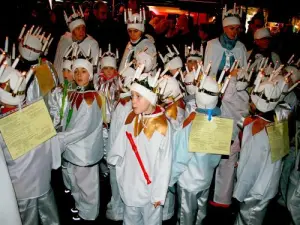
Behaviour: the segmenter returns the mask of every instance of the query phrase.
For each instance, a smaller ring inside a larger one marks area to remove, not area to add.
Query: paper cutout
[[[207,115],[197,114],[193,121],[189,138],[189,152],[194,152],[225,155],[230,155],[230,150],[233,127],[233,120],[229,119],[221,118],[217,117],[213,117],[211,121],[208,121]]]
[[[271,157],[272,163],[273,163],[281,159],[289,153],[289,144],[288,125],[288,121],[284,121],[279,123],[273,123],[268,125],[267,127],[267,131],[269,139],[269,142],[271,150]]]
[[[35,75],[37,79],[43,96],[44,96],[50,92],[55,86],[55,83],[53,79],[52,74],[50,69],[46,63],[40,65],[35,68]]]
[[[3,138],[7,146],[13,160],[14,160],[27,153],[31,150],[43,143],[57,134],[53,126],[52,121],[48,112],[47,108],[43,99],[37,101],[32,104],[27,106],[20,111],[20,110],[6,116],[0,119],[0,129]]]

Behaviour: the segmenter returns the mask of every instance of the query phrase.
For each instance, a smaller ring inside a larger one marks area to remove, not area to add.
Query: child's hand
[[[154,207],[156,208],[161,205],[161,202],[159,201],[154,203]]]

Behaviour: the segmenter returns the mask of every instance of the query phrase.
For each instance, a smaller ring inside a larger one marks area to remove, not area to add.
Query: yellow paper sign
[[[189,151],[192,152],[208,153],[212,154],[229,155],[230,151],[231,142],[233,127],[233,120],[229,119],[214,117],[209,122],[207,115],[201,115],[197,114],[193,122],[191,129],[189,140]]]
[[[46,63],[40,65],[35,68],[35,75],[37,79],[43,96],[44,96],[48,93],[55,87],[55,83],[53,79],[52,74],[50,69]]]
[[[7,116],[0,119],[0,129],[1,133],[11,155],[13,160],[25,154],[34,148],[56,135],[56,132],[54,128],[49,114],[43,99],[32,104],[27,106],[20,111],[17,111]]]
[[[270,124],[267,128],[268,138],[269,136],[269,142],[271,150],[271,158],[272,162],[275,162],[281,159],[286,155],[289,153],[289,144],[288,125],[288,121],[282,121],[284,122]]]

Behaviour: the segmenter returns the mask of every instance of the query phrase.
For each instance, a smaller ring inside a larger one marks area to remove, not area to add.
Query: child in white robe
[[[66,167],[67,173],[70,183],[70,189],[75,202],[75,207],[71,211],[78,214],[73,217],[73,220],[95,220],[99,213],[100,200],[99,199],[99,162],[103,156],[103,145],[102,126],[103,122],[102,115],[102,109],[105,102],[105,98],[95,91],[93,85],[93,66],[91,62],[91,58],[85,58],[80,49],[75,50],[79,55],[72,65],[72,70],[75,81],[77,85],[77,89],[73,91],[68,91],[68,102],[67,113],[62,120],[63,132],[58,134],[62,150],[66,151],[62,154],[64,161],[63,166]]]
[[[235,185],[233,196],[235,198],[241,203],[239,212],[235,224],[238,225],[248,225],[253,224],[258,225],[262,224],[266,211],[268,205],[271,199],[274,198],[278,191],[279,180],[281,173],[281,160],[274,162],[271,161],[271,155],[269,139],[266,129],[266,125],[274,121],[274,110],[280,99],[282,88],[271,81],[268,80],[261,83],[257,82],[255,87],[251,94],[251,100],[250,107],[255,116],[246,118],[244,122],[244,126],[240,156],[237,171],[237,181]]]
[[[157,95],[153,92],[157,82],[158,77],[152,77],[148,74],[143,74],[137,78],[131,87],[132,97],[132,110],[128,115],[124,123],[112,148],[108,154],[108,163],[116,166],[116,175],[120,193],[125,205],[123,225],[158,225],[162,224],[162,207],[164,204],[168,188],[171,170],[172,155],[171,136],[172,135],[169,123],[161,108],[156,105],[157,99]]]
[[[179,204],[178,215],[178,224],[183,225],[189,225],[202,224],[205,217],[209,191],[215,168],[220,163],[221,155],[201,153],[195,153],[189,152],[189,138],[192,124],[194,119],[197,114],[204,114],[208,115],[208,119],[215,116],[220,116],[221,112],[217,106],[219,93],[219,88],[217,82],[212,78],[208,76],[204,81],[202,80],[200,84],[202,83],[201,88],[197,87],[196,96],[196,101],[197,107],[196,111],[190,113],[189,115],[183,123],[182,129],[177,132],[175,138],[174,136],[176,149],[172,167],[172,174],[170,186],[177,182],[177,188]],[[199,148],[201,148],[201,143],[199,143]]]
[[[54,196],[50,183],[51,179],[51,170],[59,167],[61,163],[61,153],[57,136],[36,147],[27,153],[14,160],[9,152],[8,148],[1,134],[0,139],[0,149],[3,151],[9,173],[16,197],[20,215],[23,225],[39,225],[39,221],[44,225],[59,225],[60,223]],[[22,106],[25,99],[25,94],[27,82],[32,74],[31,71],[27,73],[26,77],[12,67],[6,66],[3,71],[1,68],[0,79],[1,86],[0,90],[1,114],[5,114],[15,110]]]

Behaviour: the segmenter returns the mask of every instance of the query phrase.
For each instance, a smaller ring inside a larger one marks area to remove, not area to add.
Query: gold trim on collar
[[[185,105],[183,101],[183,99],[180,99],[178,100],[169,106],[167,107],[165,112],[168,117],[173,119],[176,120],[177,118],[178,112],[178,108],[185,109]]]

